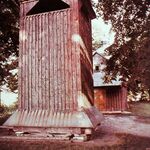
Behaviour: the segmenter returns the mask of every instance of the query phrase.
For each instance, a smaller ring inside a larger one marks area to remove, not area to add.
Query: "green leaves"
[[[17,83],[16,76],[18,76],[13,74],[10,72],[16,68],[17,68],[18,64],[17,60],[18,55],[19,43],[19,22],[18,24],[19,16],[19,0],[1,0],[0,3],[0,23],[1,21],[0,28],[0,85],[7,85],[10,89],[12,91],[16,90]]]
[[[118,74],[122,76],[122,80],[126,81],[128,84],[129,90],[141,90],[141,87],[150,90],[150,84],[149,80],[150,76],[150,43],[150,0],[112,0],[113,1],[107,0],[99,0],[99,3],[94,5],[99,15],[106,21],[111,21],[112,25],[112,28],[116,33],[115,41],[113,45],[106,50],[107,54],[111,56],[107,63],[106,71],[108,76],[112,75],[112,78]],[[141,82],[141,86],[139,89],[138,83]]]

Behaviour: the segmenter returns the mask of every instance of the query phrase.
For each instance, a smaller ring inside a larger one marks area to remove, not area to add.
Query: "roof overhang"
[[[84,1],[86,0],[81,0],[84,6],[85,6],[89,13],[89,17],[92,19],[96,18],[96,15],[94,9],[93,11],[91,0],[88,0]]]

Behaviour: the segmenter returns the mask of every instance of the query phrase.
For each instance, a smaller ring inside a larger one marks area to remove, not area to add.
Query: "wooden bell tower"
[[[32,133],[34,131],[45,133],[47,135],[53,133],[88,134],[92,134],[92,129],[100,125],[102,116],[93,105],[93,90],[92,67],[92,48],[91,25],[91,19],[95,18],[95,14],[92,8],[90,0],[23,0],[20,5],[20,39],[19,72],[19,108],[4,124],[5,127],[13,127],[14,131],[20,131]]]

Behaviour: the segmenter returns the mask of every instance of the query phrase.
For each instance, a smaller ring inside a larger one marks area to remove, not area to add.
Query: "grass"
[[[150,138],[137,136],[129,134],[126,134],[120,133],[116,135],[123,140],[122,145],[123,150],[125,149],[126,150],[146,150],[146,148],[150,148]]]
[[[130,102],[129,105],[129,111],[130,111],[134,114],[132,115],[136,115],[146,117],[150,117],[150,102]]]
[[[0,127],[10,116],[10,114],[4,113],[6,114],[0,114]]]

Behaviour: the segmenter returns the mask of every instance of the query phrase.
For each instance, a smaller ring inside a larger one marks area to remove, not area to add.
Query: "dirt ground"
[[[87,142],[82,142],[74,143],[70,141],[57,141],[51,140],[47,138],[43,139],[41,138],[21,137],[16,137],[14,133],[9,133],[5,131],[7,130],[0,129],[0,150],[150,150],[150,103],[130,103],[129,105],[129,109],[132,113],[132,115],[104,115],[104,119],[100,127],[97,128],[91,140]],[[6,116],[0,118],[0,124],[2,124],[9,116],[10,115]]]
[[[101,126],[97,128],[92,140],[85,142],[74,143],[70,141],[58,141],[50,140],[46,138],[44,139],[38,138],[24,137],[20,138],[12,136],[5,136],[9,133],[3,132],[5,131],[1,129],[0,136],[0,150],[100,150],[98,149],[107,150],[150,150],[150,117],[137,116],[133,115],[106,115],[104,116],[104,120],[101,125]]]

